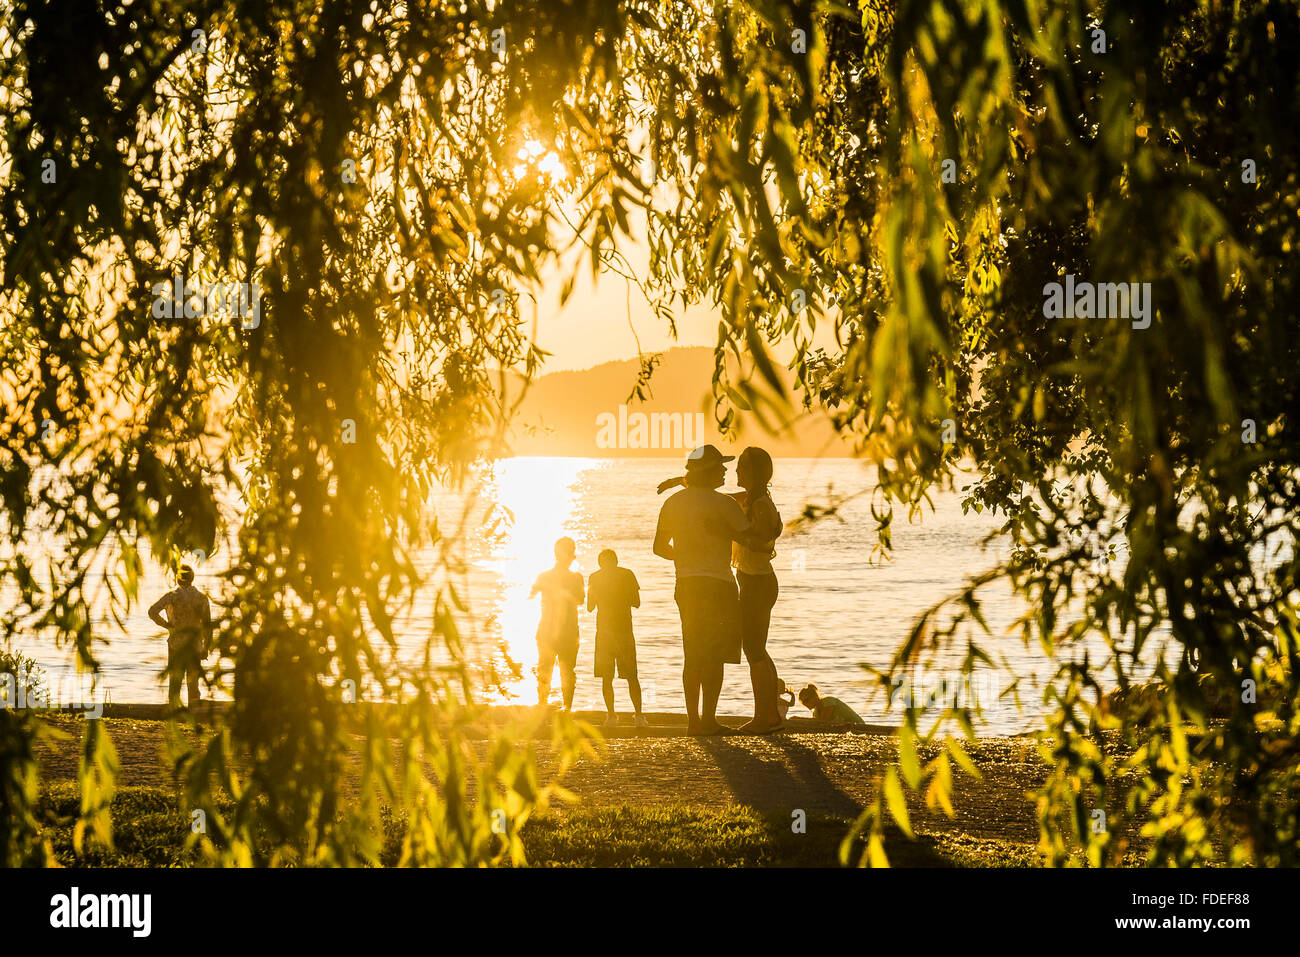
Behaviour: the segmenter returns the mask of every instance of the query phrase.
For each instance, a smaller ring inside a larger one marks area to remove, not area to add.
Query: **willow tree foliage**
[[[405,798],[408,861],[477,861],[521,853],[486,827],[495,808],[519,824],[549,793],[507,738],[467,759],[457,723],[473,692],[463,670],[397,663],[391,622],[423,587],[438,591],[430,638],[463,664],[449,549],[433,574],[415,568],[411,551],[440,535],[423,510],[430,485],[497,451],[510,402],[494,370],[538,368],[520,307],[575,246],[593,271],[624,270],[633,235],[649,241],[650,269],[636,280],[666,323],[682,304],[709,302],[720,314],[715,385],[721,423],[742,407],[777,425],[801,404],[827,412],[880,470],[884,541],[893,503],[919,508],[930,489],[964,482],[968,505],[1004,515],[1009,557],[921,621],[881,680],[958,641],[970,670],[995,658],[962,624],[980,627],[983,589],[1007,581],[1028,601],[1017,638],[1055,663],[1041,743],[1051,774],[1038,799],[1043,848],[1053,862],[1119,863],[1137,847],[1150,863],[1297,862],[1296,376],[1297,88],[1300,12],[1295,2],[774,2],[574,2],[101,4],[75,0],[0,13],[3,422],[4,582],[23,597],[4,620],[11,634],[52,633],[93,668],[96,633],[89,609],[106,555],[114,608],[131,602],[142,559],[216,547],[222,497],[236,491],[246,505],[226,580],[222,674],[236,697],[231,726],[202,751],[178,754],[191,801],[217,822],[203,846],[217,861],[372,861],[379,801]],[[899,755],[858,826],[869,830],[868,862],[881,862],[886,811],[907,828],[907,790],[960,813],[952,766],[972,767],[949,723],[970,736],[972,714],[958,707],[940,716],[906,710]],[[0,849],[11,862],[42,854],[32,815],[34,718],[0,715],[0,791],[13,808],[0,823]],[[204,282],[258,282],[258,317],[157,315],[155,290],[178,274]],[[1047,307],[1046,287],[1076,282],[1150,284],[1150,316]],[[345,680],[397,705],[352,728],[337,703]],[[351,730],[364,732],[362,800],[345,801],[340,790]],[[785,396],[770,354],[792,348],[797,398]],[[87,776],[112,767],[88,739]],[[838,348],[814,348],[813,330],[830,326]],[[218,815],[213,794],[234,793],[234,815]],[[932,738],[944,747],[923,763],[917,743]],[[1105,661],[1079,652],[1100,635]]]

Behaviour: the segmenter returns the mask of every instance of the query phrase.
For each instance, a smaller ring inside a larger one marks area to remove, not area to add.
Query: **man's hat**
[[[194,580],[194,569],[188,564],[181,564],[179,569],[178,580],[182,583],[188,583]]]
[[[691,470],[711,468],[734,460],[735,456],[723,456],[715,446],[708,444],[692,450],[687,457],[686,469]]]

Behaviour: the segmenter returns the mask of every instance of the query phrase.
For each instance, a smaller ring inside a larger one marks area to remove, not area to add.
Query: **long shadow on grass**
[[[858,816],[863,807],[828,776],[817,751],[785,736],[776,735],[763,739],[780,752],[785,760],[766,760],[743,746],[730,743],[726,738],[697,739],[701,747],[712,756],[738,801],[756,810],[788,820],[794,810],[803,810],[807,816],[808,834],[815,838],[824,838],[819,829],[826,827],[834,828],[833,842],[826,847],[837,847],[839,839],[847,832],[848,822]],[[935,838],[927,834],[910,840],[893,826],[886,828],[885,843],[892,865],[906,867],[951,867],[954,862],[937,848]],[[851,856],[855,861],[863,851],[859,845]],[[827,864],[835,858],[827,853]]]
[[[758,810],[776,810],[788,812],[794,809],[852,819],[860,813],[863,807],[842,790],[826,773],[816,751],[782,736],[764,738],[784,754],[784,761],[763,760],[746,747],[735,745],[721,737],[697,739],[701,747],[710,754],[739,802]]]

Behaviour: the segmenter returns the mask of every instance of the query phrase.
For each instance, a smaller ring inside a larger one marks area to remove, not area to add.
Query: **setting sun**
[[[515,178],[526,176],[530,169],[548,179],[558,179],[564,176],[565,170],[558,156],[553,150],[549,150],[540,141],[529,138],[517,152],[516,156],[519,161],[512,169]]]

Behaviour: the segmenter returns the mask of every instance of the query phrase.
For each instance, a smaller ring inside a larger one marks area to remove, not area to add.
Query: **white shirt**
[[[671,541],[677,578],[692,577],[706,577],[734,582],[731,570],[732,540],[748,529],[749,524],[740,506],[728,496],[715,490],[688,486],[670,497],[663,505],[658,520],[656,543]]]

